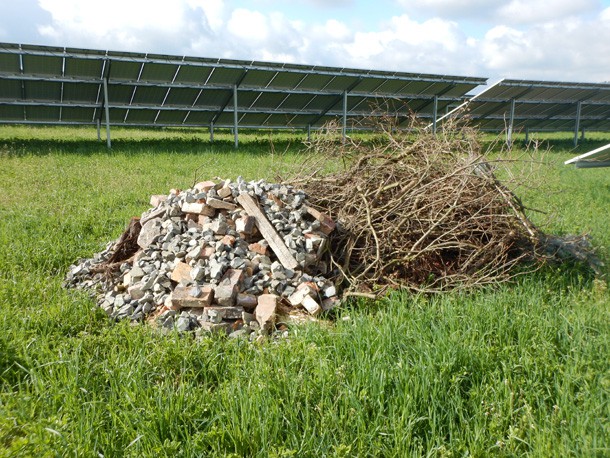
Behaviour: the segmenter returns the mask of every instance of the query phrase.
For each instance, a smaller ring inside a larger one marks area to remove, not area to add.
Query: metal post
[[[511,99],[510,111],[509,124],[507,134],[507,145],[509,149],[512,148],[512,138],[514,123],[515,107],[515,103],[516,103],[515,99]]]
[[[308,124],[307,129],[307,141],[310,142],[311,140],[311,124]]]
[[[234,136],[235,148],[237,149],[239,145],[238,134],[238,106],[237,89],[237,85],[234,85],[233,89],[234,111]]]
[[[525,144],[527,145],[529,142],[529,129],[527,126],[525,129]]]
[[[580,101],[577,103],[576,116],[575,124],[574,137],[574,147],[578,147],[578,136],[580,128],[581,108],[582,104]]]
[[[587,130],[583,127],[581,131],[581,140],[585,140],[585,130]]]
[[[210,143],[213,143],[214,141],[214,124],[213,120],[210,124]]]
[[[101,126],[100,119],[97,119],[96,123],[97,129],[97,137],[98,141],[101,141]]]
[[[110,150],[111,146],[110,128],[109,109],[109,103],[108,90],[107,79],[105,78],[103,79],[104,101],[105,114],[106,128],[106,132],[107,146]]]
[[[437,121],[438,101],[438,96],[436,95],[434,96],[433,111],[433,118],[432,131],[435,136],[437,132]]]
[[[345,143],[346,139],[347,116],[347,91],[344,91],[343,96],[343,112],[342,133],[342,143]]]

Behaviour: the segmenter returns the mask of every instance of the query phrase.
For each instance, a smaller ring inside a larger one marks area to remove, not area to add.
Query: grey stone
[[[146,222],[141,228],[140,233],[138,237],[137,242],[140,247],[145,249],[150,245],[160,236],[162,232],[162,228],[161,223],[159,218],[155,218]]]

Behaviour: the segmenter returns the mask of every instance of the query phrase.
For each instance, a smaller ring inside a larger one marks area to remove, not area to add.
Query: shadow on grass
[[[211,143],[207,140],[188,138],[136,139],[119,139],[112,140],[112,148],[108,149],[105,142],[95,140],[69,139],[24,139],[0,140],[0,157],[41,156],[56,154],[83,156],[104,155],[120,153],[129,155],[155,152],[166,153],[194,154],[211,153],[230,154],[236,152],[243,154],[255,156],[266,155],[271,153],[296,152],[304,150],[303,141],[296,138],[290,139],[280,139],[248,138],[241,142],[238,149],[235,149],[233,140],[220,139]]]

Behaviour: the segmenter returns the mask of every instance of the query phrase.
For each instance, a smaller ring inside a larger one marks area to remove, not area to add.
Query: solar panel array
[[[495,131],[504,129],[510,116],[511,104],[515,100],[513,128],[518,129],[569,131],[573,129],[577,119],[580,119],[580,126],[588,130],[610,130],[610,84],[552,82],[504,79],[481,93],[471,102],[469,115],[482,129]]]
[[[331,119],[343,118],[346,124],[357,125],[363,120],[382,113],[406,115],[409,111],[430,119],[486,80],[478,78],[361,70],[258,62],[88,50],[0,43],[0,123],[93,124],[105,122],[106,108],[110,125],[275,128],[318,128]]]
[[[440,114],[461,103],[472,90],[486,83],[484,78],[363,70],[329,67],[107,51],[0,43],[0,123],[78,124],[140,126],[209,127],[212,134],[215,127],[233,128],[237,136],[238,128],[317,129],[331,120],[340,120],[343,127],[368,128],[372,117],[385,115],[396,116],[404,122],[412,112],[435,126]],[[610,84],[555,82],[504,79],[469,99],[467,113],[473,123],[483,130],[496,131],[508,130],[509,136],[514,130],[537,131],[575,131],[575,141],[580,130],[610,131]]]

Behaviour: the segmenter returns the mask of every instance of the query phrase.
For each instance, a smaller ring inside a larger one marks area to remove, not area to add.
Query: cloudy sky
[[[610,0],[256,0],[106,0],[102,2],[89,0],[0,0],[0,41],[6,42],[228,58],[374,69],[489,77],[492,81],[501,77],[594,82],[610,81]]]

